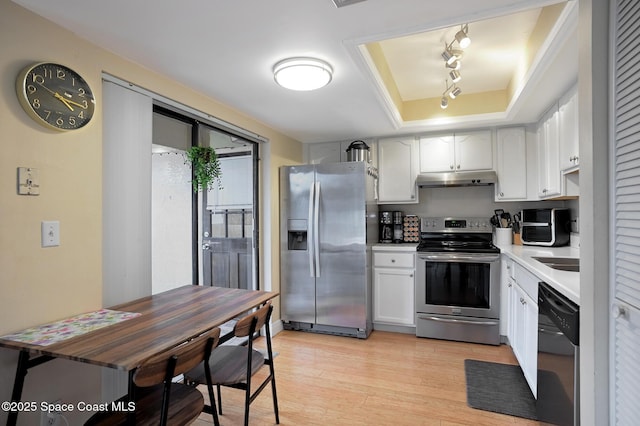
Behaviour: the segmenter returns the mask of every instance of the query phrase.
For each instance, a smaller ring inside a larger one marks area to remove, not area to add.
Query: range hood
[[[494,171],[469,171],[467,172],[453,172],[431,173],[425,173],[419,174],[416,180],[416,184],[420,187],[447,187],[470,186],[483,186],[496,184],[497,176]]]

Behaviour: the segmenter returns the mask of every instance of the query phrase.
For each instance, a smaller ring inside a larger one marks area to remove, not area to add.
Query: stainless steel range
[[[481,343],[499,345],[499,331],[500,294],[499,273],[500,250],[492,244],[492,228],[488,219],[468,217],[423,218],[421,220],[421,240],[417,249],[416,278],[416,336],[423,337]]]

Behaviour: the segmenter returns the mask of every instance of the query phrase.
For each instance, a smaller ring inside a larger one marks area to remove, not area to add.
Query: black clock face
[[[58,130],[69,130],[78,129],[88,124],[93,116],[95,108],[95,101],[91,89],[85,80],[77,73],[65,66],[52,63],[40,63],[24,69],[18,77],[17,84],[18,96],[23,107],[32,118],[46,127]]]

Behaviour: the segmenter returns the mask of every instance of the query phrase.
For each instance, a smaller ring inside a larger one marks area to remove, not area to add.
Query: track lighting
[[[441,100],[441,104],[440,105],[442,109],[446,109],[448,106],[448,100],[446,96],[442,96]]]
[[[452,49],[452,45],[446,45],[445,43],[445,50],[443,51],[441,55],[442,57],[445,61],[447,65],[453,64],[454,62],[458,61],[462,58],[463,52],[462,50],[456,49]]]
[[[448,80],[445,81],[446,87],[445,91],[443,92],[440,105],[442,109],[446,109],[448,106],[447,94],[450,99],[454,99],[462,93],[462,90],[456,85],[462,78],[459,70],[461,66],[461,61],[463,54],[463,49],[467,48],[470,45],[471,41],[468,35],[468,24],[462,24],[460,30],[456,32],[455,37],[448,45],[445,41],[445,48],[441,55],[445,62],[445,66],[452,81],[452,85],[448,86]],[[453,46],[456,41],[460,49],[454,49]]]
[[[445,64],[446,67],[455,70],[459,70],[461,67],[461,61],[462,60],[458,59],[456,60],[450,64],[448,63]]]
[[[470,44],[471,40],[468,35],[468,24],[466,24],[460,27],[462,28],[456,33],[455,38],[461,48],[463,49],[467,48]]]
[[[442,109],[446,109],[448,107],[448,103],[447,94],[451,99],[455,99],[461,92],[461,90],[454,84],[453,83],[450,87],[448,84],[448,79],[446,79],[445,82],[445,91],[443,92],[440,105]]]
[[[452,99],[454,99],[462,93],[461,89],[458,87],[454,85],[450,91],[449,92],[449,97]]]
[[[449,46],[445,45],[445,49],[442,53],[441,55],[447,64],[449,64],[457,60]]]

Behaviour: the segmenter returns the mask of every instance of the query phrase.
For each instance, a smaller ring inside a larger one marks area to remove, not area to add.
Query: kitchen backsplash
[[[406,214],[431,217],[452,216],[465,216],[490,217],[496,209],[501,209],[513,215],[524,208],[534,208],[565,207],[570,209],[572,221],[579,215],[579,200],[554,201],[506,202],[494,203],[494,186],[479,186],[474,187],[426,188],[419,188],[419,204],[379,205],[380,211],[399,210]],[[574,222],[573,232],[578,232]]]

